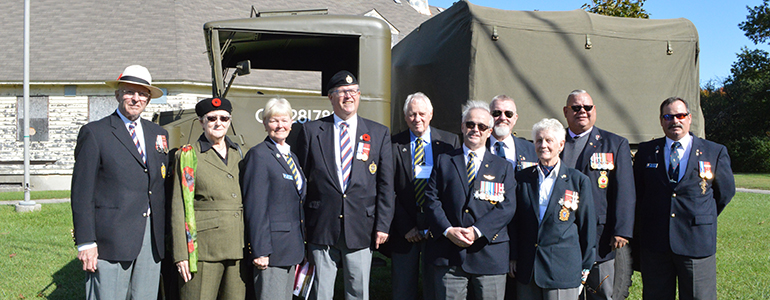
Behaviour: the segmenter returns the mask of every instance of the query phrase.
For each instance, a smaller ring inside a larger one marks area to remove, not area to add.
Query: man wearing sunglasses
[[[479,101],[469,101],[463,108],[461,128],[463,135],[463,147],[448,153],[439,155],[425,193],[426,199],[424,208],[432,236],[428,241],[426,248],[427,261],[434,266],[435,299],[465,299],[469,289],[473,288],[476,299],[503,299],[508,269],[509,251],[509,238],[507,225],[514,216],[516,204],[516,183],[512,165],[502,158],[487,152],[485,145],[492,129],[493,119],[486,103]]]
[[[86,124],[80,129],[75,150],[75,162],[71,185],[71,201],[75,240],[78,250],[77,258],[83,263],[83,269],[86,273],[86,299],[157,299],[160,275],[160,260],[164,257],[165,211],[165,191],[164,182],[168,169],[168,132],[156,124],[141,118],[141,114],[152,98],[158,98],[164,94],[160,89],[151,85],[152,79],[146,67],[133,65],[125,68],[117,80],[105,82],[114,89],[118,105],[116,111],[103,119]]]
[[[430,175],[439,154],[450,152],[460,147],[458,135],[429,126],[433,116],[433,107],[429,98],[424,93],[418,92],[407,96],[404,106],[404,116],[409,129],[397,134],[392,137],[395,165],[395,191],[396,195],[395,212],[387,244],[391,257],[391,267],[393,294],[393,299],[404,300],[418,299],[418,278],[421,264],[423,271],[423,300],[434,300],[432,266],[426,263],[424,250],[428,227],[422,206],[425,200],[424,193]],[[421,263],[421,252],[423,257]]]
[[[591,96],[584,90],[574,90],[568,96],[563,112],[568,124],[568,129],[562,158],[566,166],[577,169],[590,178],[597,219],[596,260],[589,274],[584,291],[588,299],[625,299],[628,294],[628,287],[632,273],[630,260],[624,260],[628,255],[623,255],[616,261],[616,254],[629,254],[630,248],[626,246],[633,233],[636,197],[632,167],[632,159],[629,144],[627,139],[594,126],[597,119],[597,108],[594,104]]]
[[[494,97],[490,105],[490,110],[494,120],[494,126],[491,135],[486,146],[492,154],[502,157],[512,163],[516,172],[528,167],[537,164],[537,158],[533,143],[521,138],[513,136],[512,132],[518,118],[516,105],[513,99],[505,95],[499,95]]]
[[[638,201],[641,255],[641,265],[644,299],[675,299],[677,284],[679,291],[679,299],[717,299],[716,282],[716,258],[717,218],[735,194],[735,183],[726,146],[699,138],[689,132],[692,119],[687,102],[680,98],[672,97],[663,101],[660,107],[660,121],[665,137],[640,144],[635,158],[634,167]]]

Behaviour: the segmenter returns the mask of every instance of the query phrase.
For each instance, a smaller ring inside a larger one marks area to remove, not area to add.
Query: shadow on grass
[[[52,282],[45,286],[37,293],[38,297],[42,297],[48,299],[85,299],[85,284],[84,273],[81,262],[77,259],[73,259],[68,263],[52,275]]]

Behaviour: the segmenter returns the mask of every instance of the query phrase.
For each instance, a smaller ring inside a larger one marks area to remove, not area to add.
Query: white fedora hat
[[[139,65],[132,65],[125,68],[123,72],[120,75],[117,80],[104,82],[109,86],[116,89],[121,82],[139,85],[147,87],[151,93],[151,98],[158,98],[164,95],[163,94],[162,90],[152,85],[152,78],[147,68]]]

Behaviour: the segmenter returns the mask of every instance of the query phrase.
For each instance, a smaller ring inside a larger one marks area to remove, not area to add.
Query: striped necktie
[[[427,185],[427,179],[423,178],[413,178],[413,184],[414,186],[416,205],[421,208],[425,200],[425,196],[424,192]],[[413,162],[415,168],[419,165],[425,165],[424,148],[424,144],[422,138],[417,138],[415,141],[416,144],[415,147]],[[416,172],[414,175],[417,176]]]
[[[476,153],[471,151],[468,156],[467,170],[468,180],[468,185],[471,186],[475,178],[476,174],[476,165],[475,161]]]
[[[353,155],[352,150],[352,143],[349,136],[348,129],[348,124],[345,122],[340,122],[340,135],[339,139],[340,143],[340,152],[342,180],[342,186],[343,192],[347,188],[349,181],[349,177],[351,172],[352,158]]]
[[[680,159],[677,150],[681,144],[677,141],[672,143],[670,154],[670,159],[669,172],[670,182],[674,184],[678,182],[679,178],[679,163]]]
[[[295,184],[298,190],[301,188],[300,183],[300,177],[298,171],[298,170],[291,155],[287,154],[283,154],[284,158],[286,161],[291,171],[294,178]]]
[[[141,144],[136,134],[136,122],[131,122],[128,126],[130,134],[134,143],[137,148],[138,151],[142,158],[143,163],[146,163],[146,156],[142,149]]]

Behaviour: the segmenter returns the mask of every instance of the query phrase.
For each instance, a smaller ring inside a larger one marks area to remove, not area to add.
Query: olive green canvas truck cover
[[[519,117],[515,129],[517,135],[531,140],[531,126],[542,118],[556,118],[566,125],[562,110],[568,94],[574,89],[584,89],[591,94],[598,113],[597,126],[624,136],[633,144],[663,136],[659,121],[659,104],[668,97],[677,96],[688,101],[693,115],[692,132],[699,136],[704,137],[703,118],[699,101],[699,81],[698,36],[694,25],[686,19],[655,20],[607,17],[579,10],[559,12],[533,11],[509,11],[477,6],[460,0],[450,8],[428,20],[397,44],[392,51],[392,131],[397,132],[406,128],[401,110],[406,96],[417,91],[425,92],[432,100],[435,110],[432,125],[459,133],[460,106],[468,99],[490,101],[495,95],[505,94],[515,99]]]

